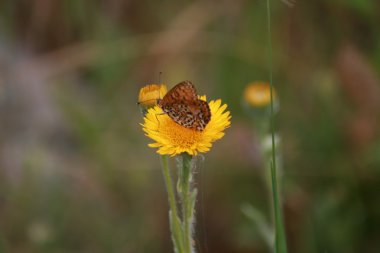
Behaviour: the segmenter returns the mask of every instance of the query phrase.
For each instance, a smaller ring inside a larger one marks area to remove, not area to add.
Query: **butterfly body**
[[[199,131],[203,131],[206,126],[211,118],[211,112],[207,102],[199,99],[194,85],[189,81],[185,81],[176,85],[161,99],[157,101],[158,106],[172,119],[178,124],[187,128]]]

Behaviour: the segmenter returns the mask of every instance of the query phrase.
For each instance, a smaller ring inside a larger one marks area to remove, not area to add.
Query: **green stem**
[[[192,173],[192,157],[185,152],[182,156],[182,165],[178,167],[182,170],[180,170],[179,181],[179,187],[180,185],[179,191],[181,195],[182,205],[183,230],[184,252],[189,253],[193,252],[192,243],[192,233],[193,213],[195,200],[196,190],[192,191],[191,189]]]
[[[191,240],[192,234],[191,228],[192,218],[192,210],[190,198],[191,191],[190,187],[191,179],[191,161],[192,157],[185,152],[182,156],[182,163],[183,161],[182,168],[181,176],[182,186],[182,204],[183,220],[184,238],[185,252],[192,252]]]
[[[274,214],[275,222],[275,252],[280,253],[287,253],[286,239],[280,203],[279,199],[279,195],[277,185],[276,160],[275,136],[274,135],[275,130],[274,127],[274,121],[273,98],[273,86],[272,53],[272,48],[271,27],[270,4],[270,0],[267,0],[267,12],[268,34],[269,53],[270,81],[270,87],[271,109],[271,126],[272,148],[272,155],[271,166],[273,197]]]
[[[272,177],[271,166],[271,164],[268,166],[265,167],[265,172],[264,177],[265,183],[267,190],[267,194],[268,200],[271,200],[273,197]],[[273,201],[269,201],[268,206],[269,204],[269,209],[271,213],[270,216],[270,220],[271,228],[274,232],[275,226],[275,212],[274,205]],[[271,155],[269,154],[265,154],[266,160],[267,161],[271,161]],[[272,239],[272,243],[270,246],[272,250],[273,248],[273,241]]]
[[[184,250],[184,245],[182,231],[180,223],[178,216],[178,213],[176,203],[176,199],[171,176],[168,163],[168,157],[163,155],[160,157],[163,173],[167,191],[170,209],[169,216],[171,228],[172,237],[174,245],[175,251],[175,252],[180,253],[186,252]]]

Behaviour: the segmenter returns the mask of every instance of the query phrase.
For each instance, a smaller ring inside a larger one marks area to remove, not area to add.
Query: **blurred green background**
[[[233,117],[231,127],[224,138],[216,143],[197,169],[196,186],[200,191],[197,204],[196,247],[199,253],[217,252],[222,253],[269,252],[256,227],[241,211],[243,203],[251,203],[270,220],[268,194],[261,176],[266,165],[258,149],[256,123],[241,107],[243,88],[251,81],[269,79],[269,68],[266,7],[265,0],[186,1],[70,0],[61,1],[41,0],[6,0],[0,2],[0,252],[140,252],[172,252],[168,223],[168,205],[158,157],[141,130],[142,117],[136,104],[139,89],[146,84],[158,82],[159,72],[163,72],[161,80],[170,87],[183,80],[192,80],[200,93],[211,99],[221,98],[228,105]],[[380,1],[334,0],[272,1],[273,77],[280,101],[280,109],[276,124],[281,141],[280,150],[283,167],[282,193],[289,252],[303,253],[326,252],[380,252],[380,144],[379,140],[380,106]]]

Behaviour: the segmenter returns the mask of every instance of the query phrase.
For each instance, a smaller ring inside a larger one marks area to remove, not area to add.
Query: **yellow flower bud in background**
[[[244,91],[244,99],[247,104],[254,107],[262,107],[269,106],[271,97],[270,96],[270,85],[268,82],[260,81],[254,81],[256,82],[252,82],[247,85]],[[273,87],[273,99],[275,102],[276,98],[276,92]]]
[[[266,135],[270,128],[269,121],[270,123],[271,107],[271,91],[269,82],[261,81],[255,81],[248,84],[244,90],[242,98],[242,105],[245,110],[253,120],[255,125],[256,130],[258,131],[259,135]],[[275,90],[273,86],[273,112],[276,113],[279,111],[279,101]]]

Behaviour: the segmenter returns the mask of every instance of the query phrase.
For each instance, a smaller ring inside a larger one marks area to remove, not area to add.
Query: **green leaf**
[[[191,219],[193,219],[194,215],[195,206],[197,193],[197,189],[195,187],[191,193],[190,200],[189,209],[190,209],[189,211]]]
[[[180,218],[179,220],[178,216],[175,215],[174,216],[172,211],[169,211],[170,228],[173,242],[174,246],[174,249],[176,253],[180,253],[184,251],[182,250],[183,246],[183,240],[182,236],[183,232],[181,226],[178,225],[181,224]]]

